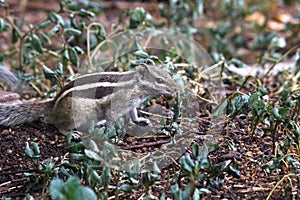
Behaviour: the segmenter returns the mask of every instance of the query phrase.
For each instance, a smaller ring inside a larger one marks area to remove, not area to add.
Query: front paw
[[[83,137],[83,133],[79,131],[75,130],[74,129],[71,133],[71,141],[76,142],[80,142],[81,140],[82,135]]]

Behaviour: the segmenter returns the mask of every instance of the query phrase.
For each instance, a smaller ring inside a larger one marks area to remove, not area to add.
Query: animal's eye
[[[158,78],[157,77],[156,82],[160,84],[164,83],[164,80],[162,78]]]

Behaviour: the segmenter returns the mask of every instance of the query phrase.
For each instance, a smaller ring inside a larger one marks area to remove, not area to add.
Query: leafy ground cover
[[[36,1],[17,1],[1,2],[0,29],[1,36],[0,59],[15,72],[22,83],[20,93],[23,99],[40,98],[51,98],[69,81],[75,78],[85,58],[90,58],[91,51],[112,34],[122,29],[129,30],[143,30],[148,27],[163,28],[176,28],[186,35],[194,38],[209,54],[220,71],[218,78],[223,82],[224,91],[222,101],[218,102],[216,111],[224,111],[221,126],[212,126],[212,116],[211,107],[214,103],[206,91],[201,90],[200,72],[195,71],[196,67],[188,63],[174,51],[157,52],[147,51],[145,47],[125,56],[110,55],[115,59],[112,70],[126,70],[149,58],[156,58],[185,76],[197,95],[199,105],[197,118],[199,125],[193,138],[186,143],[186,151],[168,166],[162,168],[154,164],[153,170],[147,171],[141,167],[141,161],[126,163],[125,170],[117,170],[101,163],[102,159],[92,151],[84,148],[83,143],[71,141],[70,135],[64,136],[54,127],[40,122],[9,128],[1,127],[0,192],[3,199],[15,198],[64,199],[124,199],[299,199],[300,182],[299,178],[300,162],[299,115],[300,111],[299,84],[300,59],[299,42],[299,1],[270,1],[266,3],[249,1],[172,1],[156,2],[62,1],[47,3]],[[156,137],[130,137],[116,127],[114,131],[105,134],[102,129],[91,128],[90,133],[96,135],[107,134],[111,137],[124,140],[123,147],[136,152],[151,152],[170,141],[170,135],[180,133],[180,113],[170,126],[164,125],[162,129],[163,134]],[[155,100],[155,104],[162,104],[180,107],[180,102],[161,97]],[[209,131],[215,133],[213,142],[208,136]],[[1,87],[6,90],[10,89],[4,82]],[[187,134],[189,130],[182,130]]]

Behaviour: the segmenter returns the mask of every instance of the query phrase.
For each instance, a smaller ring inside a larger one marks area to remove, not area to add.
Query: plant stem
[[[118,171],[118,174],[116,184],[115,198],[117,200],[118,199],[119,191],[119,185],[120,175],[120,171]]]
[[[276,140],[277,130],[280,123],[279,121],[276,121],[275,128],[274,126],[272,137],[273,152],[274,155],[275,153],[275,148]]]
[[[190,197],[193,197],[195,190],[195,178],[193,174],[191,176],[191,182],[190,193]]]

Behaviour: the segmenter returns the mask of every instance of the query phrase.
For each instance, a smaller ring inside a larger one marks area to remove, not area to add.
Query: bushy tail
[[[13,85],[17,83],[17,77],[16,79],[15,75],[2,65],[0,63],[0,80],[4,81],[8,84],[12,86]]]
[[[12,104],[14,105],[6,104],[0,104],[0,126],[7,126],[5,127],[13,126],[26,123],[30,123],[39,119],[47,117],[48,113],[51,108],[51,101],[44,101],[40,102],[29,102],[18,104]]]

